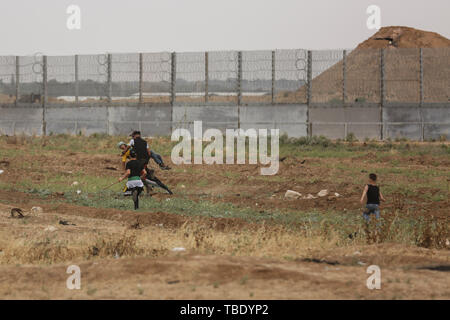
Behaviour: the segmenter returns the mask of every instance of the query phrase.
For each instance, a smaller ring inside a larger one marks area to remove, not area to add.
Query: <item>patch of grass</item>
[[[247,283],[248,279],[249,279],[247,275],[245,275],[241,278],[240,283],[242,285],[248,284]]]
[[[87,290],[87,294],[90,296],[94,295],[97,291],[97,289],[95,288],[88,288]]]

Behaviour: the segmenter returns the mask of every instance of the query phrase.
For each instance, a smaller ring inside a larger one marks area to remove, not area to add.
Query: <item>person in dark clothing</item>
[[[134,131],[131,136],[132,136],[132,140],[130,141],[129,146],[135,151],[137,160],[145,167],[146,167],[149,161],[150,157],[150,150],[147,141],[141,138],[141,135],[139,131]]]
[[[366,205],[366,210],[363,212],[363,216],[366,222],[369,223],[371,214],[375,214],[375,217],[378,221],[380,217],[380,212],[379,208],[380,204],[380,201],[386,201],[382,194],[379,187],[376,183],[377,178],[376,174],[372,173],[369,176],[369,182],[364,188],[362,196],[360,202],[364,205],[364,199],[367,198]]]
[[[146,173],[145,180],[145,184],[154,187],[152,186],[157,186],[165,190],[170,194],[172,195],[173,193],[168,187],[157,178],[154,174],[154,170],[152,169],[147,168],[145,169]]]
[[[162,157],[149,148],[147,141],[142,139],[140,131],[133,131],[131,135],[132,139],[129,144],[129,148],[134,148],[137,154],[137,159],[146,165],[149,163],[149,159],[153,159],[158,165],[162,170],[170,170],[170,167],[164,164]]]
[[[139,194],[143,191],[144,185],[141,179],[145,176],[145,172],[142,163],[137,160],[137,156],[133,149],[130,152],[130,161],[126,165],[126,171],[124,175],[119,178],[119,182],[123,181],[124,179],[128,178],[127,184],[127,188],[126,192],[131,193],[133,199],[135,211],[139,208]]]

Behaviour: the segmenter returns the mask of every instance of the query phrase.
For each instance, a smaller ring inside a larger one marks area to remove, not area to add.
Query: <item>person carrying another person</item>
[[[138,156],[138,160],[142,158],[142,161],[147,161],[147,165],[150,158],[154,160],[162,170],[170,170],[169,166],[165,165],[161,156],[150,149],[147,142],[141,136],[141,131],[133,131],[131,135],[132,139],[130,141],[128,145],[128,149],[131,148],[135,148]]]
[[[143,182],[147,189],[148,194],[152,188],[156,186],[166,190],[169,194],[173,194],[171,190],[154,175],[154,169],[149,169],[146,165],[144,168],[146,173]],[[130,151],[135,149],[132,148],[124,142],[118,142],[118,148],[122,150],[122,166],[125,171],[125,165],[127,161],[130,157]],[[124,194],[127,195],[131,194],[125,186],[124,190]],[[162,166],[166,168],[170,169],[169,167],[165,166],[161,159]],[[133,143],[130,140],[130,145],[135,143],[132,139]],[[161,158],[158,154],[152,153],[155,155],[160,158]],[[133,132],[134,134],[139,132]]]

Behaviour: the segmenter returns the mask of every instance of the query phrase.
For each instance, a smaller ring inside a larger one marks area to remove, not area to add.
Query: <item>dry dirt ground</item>
[[[264,224],[237,218],[209,217],[159,211],[135,211],[82,206],[65,201],[62,196],[55,193],[43,198],[36,194],[19,191],[24,180],[31,185],[47,184],[50,176],[58,174],[65,177],[67,193],[80,170],[91,177],[112,181],[120,174],[119,157],[111,154],[49,151],[36,154],[21,153],[27,145],[13,144],[8,146],[18,152],[0,155],[0,169],[6,170],[0,177],[0,276],[0,298],[7,299],[310,299],[450,299],[450,251],[446,248],[431,246],[425,247],[390,241],[368,244],[363,241],[344,242],[333,235],[299,234],[270,219]],[[207,200],[213,203],[230,203],[239,208],[246,208],[260,214],[274,210],[281,210],[287,215],[292,211],[344,212],[361,210],[358,201],[367,173],[365,169],[383,172],[383,187],[393,184],[416,187],[410,195],[386,193],[389,200],[383,210],[400,209],[414,217],[433,217],[443,222],[448,234],[448,184],[450,161],[448,157],[435,157],[426,154],[410,156],[393,151],[380,157],[370,152],[343,158],[289,157],[282,161],[278,175],[271,177],[259,176],[259,166],[175,166],[169,171],[157,171],[159,177],[176,191],[173,197],[160,192],[141,201],[165,201],[169,199]],[[283,195],[286,189],[315,194],[325,188],[342,195],[308,200],[286,200]],[[81,268],[81,290],[66,289],[67,267],[73,263]],[[381,290],[369,290],[366,285],[367,269],[371,264],[381,267]],[[10,217],[12,207],[22,208],[25,217],[20,219]],[[34,206],[42,207],[44,212],[32,212]],[[89,186],[82,183],[76,187],[83,190]],[[385,169],[398,162],[396,170]],[[412,174],[404,175],[400,168],[405,168]],[[186,251],[172,251],[181,246]],[[67,221],[69,225],[62,225],[59,221]]]
[[[148,214],[138,230],[130,230],[130,226],[141,213],[115,210],[106,210],[65,205],[54,208],[38,201],[25,200],[20,203],[26,214],[25,222],[7,217],[10,206],[1,205],[0,225],[3,230],[7,229],[10,237],[32,232],[44,242],[48,239],[71,240],[72,244],[99,234],[126,234],[141,237],[154,248],[143,256],[114,258],[105,256],[97,257],[68,259],[64,262],[48,264],[8,263],[0,265],[0,297],[6,299],[212,299],[450,299],[450,279],[448,275],[450,256],[449,250],[437,250],[389,244],[349,246],[344,248],[325,248],[308,255],[309,247],[297,248],[298,258],[289,259],[254,256],[241,256],[210,254],[185,242],[175,234],[186,221],[186,217],[164,213]],[[215,229],[215,233],[231,233],[253,227],[242,223],[224,222],[225,226],[213,223],[212,219],[202,218],[195,223]],[[381,267],[382,286],[380,290],[369,290],[366,286],[368,265],[377,264]],[[66,289],[67,267],[76,263],[81,269],[81,290],[70,290]],[[12,255],[11,261],[20,260],[22,254],[26,257],[45,254],[42,250],[29,251],[20,245],[17,251],[8,250],[2,255]],[[32,214],[29,205],[37,203],[44,208],[44,213]],[[181,244],[189,248],[179,253],[169,249]],[[57,220],[68,220],[76,226],[63,226],[56,224]],[[50,232],[44,229],[53,224],[57,230]],[[301,258],[302,254],[316,258]],[[63,261],[65,252],[59,252]],[[162,238],[156,241],[149,238]],[[9,195],[2,193],[1,198]],[[171,239],[166,235],[172,233]]]

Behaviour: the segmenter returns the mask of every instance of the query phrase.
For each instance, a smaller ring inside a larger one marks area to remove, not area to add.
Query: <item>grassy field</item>
[[[449,266],[450,145],[446,142],[420,143],[405,141],[357,141],[350,135],[346,141],[331,141],[322,137],[291,139],[280,137],[280,171],[275,176],[260,176],[259,165],[172,165],[169,155],[175,143],[166,138],[150,139],[151,148],[161,154],[173,170],[167,171],[156,170],[156,175],[174,191],[173,197],[156,189],[153,196],[142,196],[140,210],[131,212],[132,200],[121,195],[122,183],[103,191],[121,175],[120,154],[115,144],[127,137],[54,135],[47,137],[0,137],[0,169],[5,170],[0,176],[0,269],[7,284],[0,292],[3,297],[86,298],[117,297],[158,298],[199,298],[211,296],[222,298],[450,298],[445,272],[428,270],[434,266]],[[381,226],[377,229],[374,222],[367,226],[363,223],[359,199],[369,172],[377,172],[387,202],[383,204]],[[73,262],[90,269],[89,277],[91,283],[78,293],[69,292],[55,280],[66,276],[53,274]],[[362,280],[366,278],[365,269],[370,264],[377,264],[388,270],[387,289],[374,294],[365,288],[365,280],[353,281],[351,276],[358,272]],[[122,268],[139,268],[139,264],[163,264],[186,269],[182,276],[168,267],[159,280],[141,270],[132,276]],[[28,283],[12,281],[16,268],[39,268],[50,286],[43,291],[41,280],[32,277]],[[288,190],[315,195],[324,188],[330,192],[329,196],[310,199],[286,199],[283,194]],[[313,271],[313,266],[340,269],[339,274],[318,278]],[[100,272],[95,265],[124,279],[113,285],[108,279],[94,276]],[[13,206],[24,210],[25,219],[11,218],[9,212]],[[144,285],[151,279],[152,284],[158,281],[159,295],[150,292]],[[298,282],[306,291],[286,290],[289,281]],[[234,277],[221,269],[220,264],[239,269]],[[171,286],[164,282],[166,277],[179,279],[181,285]],[[257,265],[267,265],[267,277],[257,272]],[[32,212],[31,207],[43,207],[43,212]],[[172,251],[177,247],[185,248],[180,252]],[[20,293],[17,286],[28,288]],[[142,288],[129,289],[139,283]],[[253,281],[255,288],[247,288]],[[68,221],[68,226],[59,222]],[[209,275],[205,281],[203,273]]]

